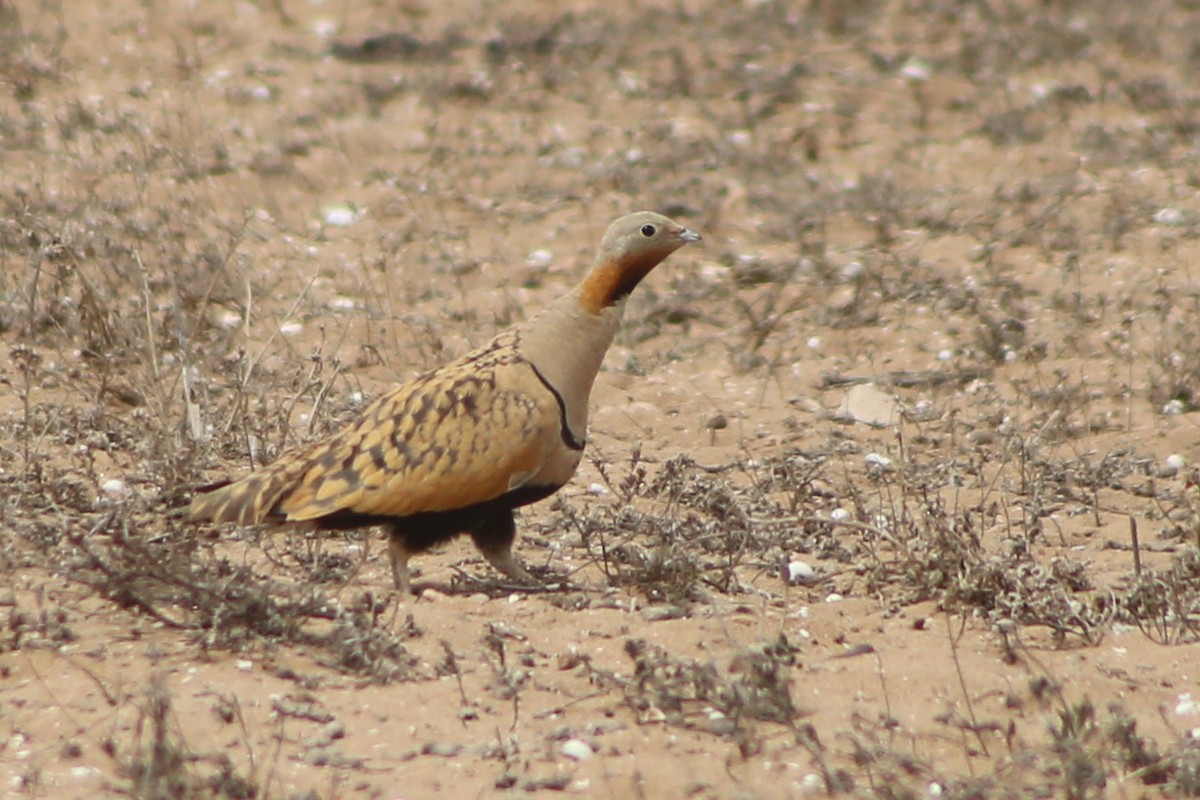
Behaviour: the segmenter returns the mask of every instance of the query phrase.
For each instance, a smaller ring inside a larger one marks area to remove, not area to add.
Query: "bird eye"
[[[654,225],[650,224],[645,224],[647,225],[642,226],[641,231],[642,235],[646,237],[651,237],[655,235],[656,229]]]

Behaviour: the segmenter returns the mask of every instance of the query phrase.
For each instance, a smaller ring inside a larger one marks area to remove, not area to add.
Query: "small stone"
[[[549,266],[553,263],[554,257],[552,251],[545,249],[539,249],[532,252],[527,256],[526,261],[527,266],[539,269],[543,269]]]
[[[992,444],[995,439],[995,435],[993,431],[989,429],[978,429],[970,431],[967,436],[968,441],[975,445],[983,445]]]
[[[729,143],[737,147],[745,147],[752,143],[752,137],[749,131],[743,130],[736,130],[729,134],[727,138]]]
[[[738,726],[737,722],[719,714],[717,715],[712,715],[708,721],[708,729],[709,733],[719,736],[726,736],[735,732]]]
[[[889,457],[876,453],[870,453],[863,458],[869,471],[881,473],[891,471],[894,467],[894,462]]]
[[[421,747],[421,754],[428,755],[450,758],[458,755],[462,749],[460,745],[452,743],[430,742]]]
[[[1168,415],[1178,415],[1184,413],[1186,406],[1180,399],[1173,399],[1164,404],[1161,414]]]
[[[875,427],[884,427],[898,422],[899,413],[897,403],[894,397],[870,384],[861,384],[850,387],[844,400],[837,412],[836,417]]]
[[[1184,224],[1186,220],[1184,214],[1181,210],[1174,208],[1166,207],[1158,210],[1153,214],[1153,221],[1157,223],[1172,226],[1176,226]]]
[[[357,209],[350,204],[340,203],[329,205],[322,209],[322,218],[326,225],[341,227],[349,226],[355,223],[361,215]]]
[[[824,777],[816,773],[807,773],[800,779],[799,784],[802,793],[806,795],[814,795],[818,793],[824,793],[825,785]]]
[[[831,520],[837,522],[843,522],[851,519],[852,515],[850,511],[843,507],[839,507],[832,510],[829,515]]]
[[[841,276],[845,282],[854,282],[862,278],[866,271],[862,263],[856,261],[852,261],[844,266],[841,271]]]
[[[1187,467],[1187,461],[1181,454],[1171,454],[1165,458],[1163,463],[1158,470],[1158,477],[1173,477]]]
[[[900,76],[911,82],[918,83],[927,81],[930,77],[931,71],[930,66],[924,61],[916,57],[909,57],[899,71]]]
[[[642,611],[643,616],[647,621],[652,622],[677,619],[683,618],[687,616],[687,610],[681,606],[671,605],[653,605],[645,607]]]
[[[708,419],[705,424],[706,428],[713,431],[726,429],[728,426],[728,418],[723,414],[716,414]]]
[[[577,762],[581,762],[591,758],[594,754],[593,748],[584,740],[577,738],[573,738],[563,742],[560,749],[563,755],[572,760]]]
[[[794,560],[787,563],[785,570],[786,579],[788,584],[792,585],[813,583],[816,579],[816,573],[812,566],[806,562],[798,560]]]
[[[125,482],[119,479],[112,478],[103,482],[100,487],[102,492],[108,495],[116,497],[124,496],[127,490]]]
[[[559,670],[567,671],[575,668],[586,661],[585,657],[572,647],[567,652],[558,654],[556,661],[556,665]]]

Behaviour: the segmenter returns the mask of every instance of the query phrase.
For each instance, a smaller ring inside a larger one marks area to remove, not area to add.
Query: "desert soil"
[[[970,797],[1200,796],[1200,273],[1200,8],[1195,3],[690,0],[654,3],[265,0],[76,3],[0,0],[0,791],[7,797],[419,798],[569,795],[617,798]],[[570,288],[610,219],[639,207],[665,212],[703,233],[640,286],[593,394],[588,458],[561,495],[521,512],[518,551],[548,591],[505,586],[465,540],[416,560],[418,596],[396,597],[378,532],[334,536],[194,526],[172,515],[196,486],[243,472],[350,419],[366,398],[465,351]]]

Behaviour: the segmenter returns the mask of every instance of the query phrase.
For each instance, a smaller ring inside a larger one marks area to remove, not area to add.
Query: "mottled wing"
[[[307,467],[273,510],[291,520],[313,520],[342,510],[366,515],[395,516],[460,508],[490,500],[518,487],[537,473],[561,438],[561,414],[554,396],[541,385],[529,364],[517,360],[480,371],[477,363],[468,368],[439,370],[381,397],[366,410],[363,417],[340,434],[304,452]]]

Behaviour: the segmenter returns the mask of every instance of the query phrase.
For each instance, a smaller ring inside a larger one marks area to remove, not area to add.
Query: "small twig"
[[[968,714],[971,720],[971,729],[980,745],[986,757],[990,757],[990,753],[981,732],[980,726],[973,707],[958,653],[957,644],[950,628],[950,617],[948,613],[945,617],[946,629],[951,648],[951,652],[958,680]]]
[[[261,361],[268,353],[269,349],[280,335],[280,327],[296,315],[301,305],[305,300],[319,276],[319,270],[315,270],[307,282],[279,323],[255,356],[250,359],[245,368],[239,382],[239,391],[243,393],[247,391],[253,373]],[[227,421],[224,430],[230,430],[240,415],[231,414]],[[250,325],[248,304],[246,316],[246,328]],[[250,299],[250,293],[248,287],[248,303]]]
[[[316,422],[322,405],[334,383],[341,373],[341,366],[339,362],[334,360],[332,372],[327,379],[321,384],[309,413],[306,435],[310,437],[313,435]]]
[[[1142,572],[1142,565],[1140,551],[1138,529],[1137,521],[1135,517],[1129,516],[1130,535],[1134,562],[1135,577],[1140,579]]]
[[[439,640],[445,655],[445,659],[444,663],[446,667],[456,679],[457,687],[460,693],[461,702],[464,707],[469,707],[473,705],[466,694],[462,678],[462,674],[458,664],[456,655],[450,642],[444,638]]]

